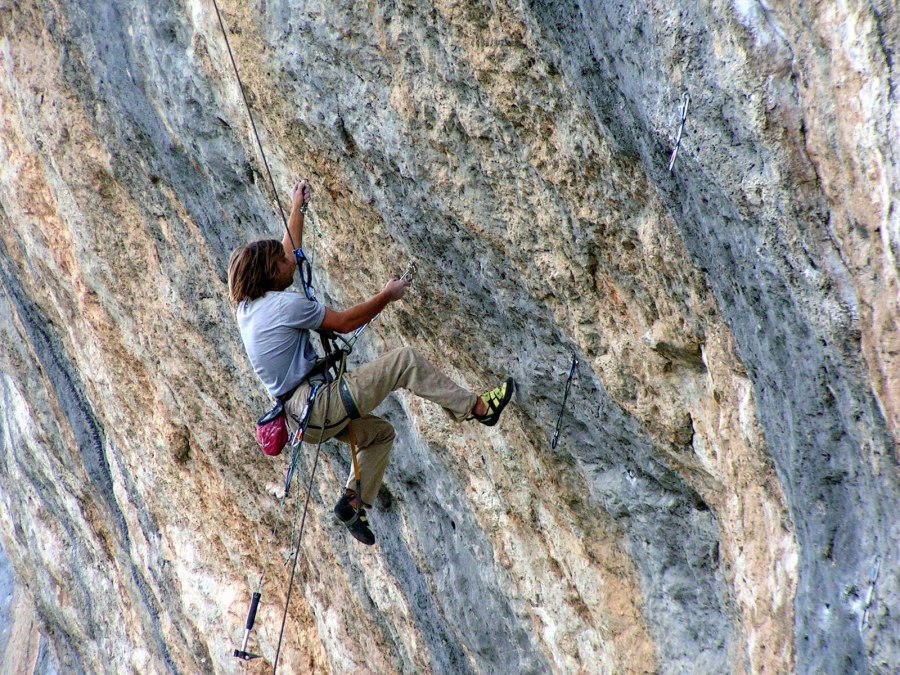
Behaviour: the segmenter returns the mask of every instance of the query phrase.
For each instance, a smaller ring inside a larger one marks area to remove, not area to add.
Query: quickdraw
[[[682,97],[682,103],[680,117],[680,121],[674,146],[669,162],[667,171],[670,173],[672,172],[681,142],[682,134],[686,123],[690,99],[689,94],[685,91]]]
[[[577,354],[573,352],[572,363],[569,371],[565,389],[564,396],[555,431],[551,441],[551,449],[555,450],[557,446],[560,437],[565,406],[569,395],[572,383],[577,367]]]
[[[346,342],[351,351],[358,338],[366,329],[380,314],[362,326],[358,328]],[[406,269],[399,279],[402,281],[408,279],[406,278],[412,279],[417,271],[417,262],[412,259],[408,263]]]
[[[285,479],[284,494],[282,500],[287,498],[295,469],[299,461],[300,449],[305,431],[308,425],[314,403],[322,384],[318,382],[312,384],[307,400],[299,416],[293,416],[297,427],[290,435],[288,441],[288,445],[293,450],[292,457]]]
[[[879,556],[870,570],[869,580],[864,609],[859,628],[863,629],[868,626],[870,609],[873,602],[875,592],[875,588],[879,577],[881,561]]]

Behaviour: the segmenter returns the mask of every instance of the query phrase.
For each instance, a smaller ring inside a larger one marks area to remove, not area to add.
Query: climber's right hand
[[[391,302],[401,299],[405,294],[411,283],[409,279],[403,280],[395,278],[387,282],[382,292],[386,294]]]
[[[307,205],[311,200],[311,188],[308,179],[303,179],[295,184],[292,189],[292,204],[294,208],[299,208]]]

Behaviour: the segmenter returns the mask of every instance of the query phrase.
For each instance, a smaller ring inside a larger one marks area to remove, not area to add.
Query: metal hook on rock
[[[573,352],[571,365],[566,383],[563,401],[556,426],[555,432],[551,441],[551,449],[555,450],[557,446],[560,437],[563,417],[567,400],[570,392],[572,383],[577,367],[577,353]]]
[[[414,259],[410,259],[404,272],[399,278],[402,282],[408,278],[412,281],[417,271],[417,263]],[[347,341],[346,339],[346,344],[352,349],[358,338],[365,330],[380,314],[379,314],[370,321],[357,329]]]
[[[880,572],[880,565],[881,563],[880,556],[878,556],[875,563],[870,570],[869,586],[867,591],[865,605],[860,627],[865,628],[868,623],[869,611],[873,601],[875,588]]]
[[[690,100],[690,95],[686,92],[684,92],[682,98],[682,103],[680,117],[680,121],[676,137],[674,146],[668,166],[668,173],[672,172],[681,142],[681,140],[687,117]]]

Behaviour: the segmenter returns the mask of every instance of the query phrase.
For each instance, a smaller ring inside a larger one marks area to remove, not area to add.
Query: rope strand
[[[561,432],[566,403],[568,399],[572,383],[577,367],[577,352],[573,351],[572,362],[568,375],[563,399],[554,435],[551,441],[551,449],[555,450],[559,441]]]
[[[260,593],[265,575],[266,567],[271,557],[271,553],[272,543],[275,538],[286,500],[288,496],[291,479],[302,444],[299,444],[293,448],[292,460],[289,466],[288,473],[285,483],[285,488],[279,503],[279,506],[267,544],[263,568],[258,583],[256,591]],[[293,530],[290,538],[293,540]]]
[[[299,558],[306,517],[319,457],[328,416],[329,399],[327,393],[323,419],[322,428],[316,450],[314,464],[312,469],[302,516],[299,534],[294,552],[294,557],[280,630],[272,672],[275,675],[277,668],[289,606],[297,564]]]
[[[292,249],[297,248],[291,235],[286,216],[282,207],[270,168],[259,135],[246,94],[230,44],[221,14],[216,0],[212,0],[218,20],[219,25],[224,38],[230,60],[246,107],[253,131],[273,193],[282,221],[291,243]]]
[[[216,0],[212,0],[218,21],[226,46],[229,57],[250,121],[252,129],[284,228],[296,257],[298,249],[293,239],[258,131],[247,96],[234,56],[218,4]],[[304,504],[297,543],[293,553],[294,557],[272,672],[276,674],[283,637],[304,530],[307,513],[323,440],[320,435]],[[281,499],[278,511],[268,543],[265,562],[268,563],[272,544],[288,493],[291,475],[300,449],[295,448],[284,494]],[[257,587],[257,594],[260,592],[265,574],[265,563]],[[328,402],[326,398],[325,415],[324,419],[327,420]],[[304,290],[309,294],[306,281],[304,279]],[[293,530],[291,537],[293,541]]]

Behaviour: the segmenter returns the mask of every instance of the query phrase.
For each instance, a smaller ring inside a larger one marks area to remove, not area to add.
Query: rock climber
[[[457,385],[411,347],[397,349],[330,382],[324,382],[322,363],[311,344],[312,331],[349,333],[369,322],[389,304],[403,298],[412,281],[408,279],[391,279],[374,297],[341,312],[289,290],[297,270],[291,242],[302,248],[305,206],[312,200],[309,182],[304,179],[293,186],[291,211],[284,240],[260,240],[241,246],[234,251],[229,262],[229,291],[249,361],[271,397],[284,402],[288,420],[294,425],[307,401],[313,381],[321,384],[311,410],[303,441],[312,444],[334,437],[349,444],[351,420],[353,440],[357,443],[362,495],[356,493],[352,468],[344,492],[333,509],[336,516],[358,541],[371,546],[375,539],[365,509],[371,509],[382,481],[396,433],[388,422],[370,413],[392,392],[402,388],[441,406],[454,421],[475,420],[487,426],[494,426],[516,390],[513,378],[479,396]]]

